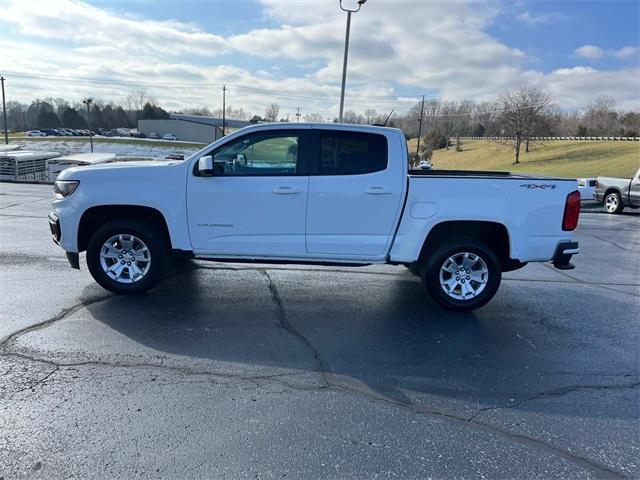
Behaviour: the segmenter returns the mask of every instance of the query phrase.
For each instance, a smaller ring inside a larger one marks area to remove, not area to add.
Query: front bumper
[[[579,246],[578,242],[561,242],[557,247],[552,260],[554,267],[563,270],[568,270],[576,268],[570,261],[572,256],[579,253]]]
[[[60,245],[61,235],[61,231],[59,218],[56,214],[52,212],[48,216],[49,225],[53,241],[56,245]]]
[[[52,211],[48,216],[49,225],[53,241],[56,245],[60,246],[62,235],[62,231],[59,217]],[[71,267],[75,269],[79,269],[79,254],[76,252],[65,252],[68,261]]]

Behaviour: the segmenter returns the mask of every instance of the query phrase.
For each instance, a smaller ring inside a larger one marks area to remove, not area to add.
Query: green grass
[[[118,144],[164,147],[176,148],[199,149],[206,145],[205,143],[191,143],[175,141],[155,140],[151,141],[146,139],[126,138],[100,137],[92,137],[95,144]],[[67,142],[71,141],[76,142],[84,142],[89,143],[89,136],[73,137],[56,136],[44,137],[27,137],[21,134],[11,134],[9,138],[10,143],[17,142],[28,145],[31,142]]]
[[[513,147],[499,142],[484,140],[463,141],[462,152],[456,152],[454,146],[448,150],[436,150],[432,159],[435,169],[453,169],[525,172],[573,178],[605,176],[632,177],[640,165],[640,142],[588,141],[549,141],[533,144],[528,154],[522,148],[519,165],[513,165],[514,157]],[[414,139],[409,142],[409,151],[414,153],[416,145]]]

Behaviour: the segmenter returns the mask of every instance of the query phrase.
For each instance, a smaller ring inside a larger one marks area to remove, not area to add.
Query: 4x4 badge
[[[522,187],[529,189],[556,189],[558,185],[552,184],[523,184],[519,186]]]

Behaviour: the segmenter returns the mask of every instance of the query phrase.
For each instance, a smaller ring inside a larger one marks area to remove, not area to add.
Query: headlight
[[[57,198],[62,198],[70,196],[76,190],[79,185],[80,181],[69,181],[59,180],[54,183],[54,192]]]

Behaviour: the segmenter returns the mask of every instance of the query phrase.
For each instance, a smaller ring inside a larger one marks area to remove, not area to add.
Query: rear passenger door
[[[389,168],[387,136],[377,133],[313,129],[312,134],[312,161],[309,184],[306,223],[306,248],[311,257],[352,257],[356,259],[371,259],[383,256],[394,226],[403,191],[404,176]]]

